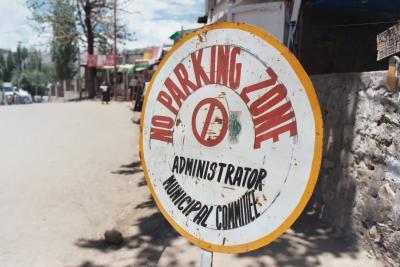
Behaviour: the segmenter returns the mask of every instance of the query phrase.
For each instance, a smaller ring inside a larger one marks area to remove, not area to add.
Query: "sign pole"
[[[214,252],[201,249],[200,267],[212,267],[213,265],[213,253]]]
[[[118,60],[117,53],[117,11],[117,0],[114,0],[114,26],[113,24],[114,30],[114,34],[113,38],[114,43],[113,47],[114,59],[114,70],[113,81],[114,99],[116,102],[117,98],[117,79],[116,74],[117,76],[117,58]]]

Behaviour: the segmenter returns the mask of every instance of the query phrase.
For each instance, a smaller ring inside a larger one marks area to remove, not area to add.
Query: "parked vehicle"
[[[25,104],[32,103],[32,97],[28,91],[22,89],[18,89],[8,82],[7,82],[3,84],[2,95],[3,98],[1,102],[5,104]]]
[[[32,96],[29,94],[30,93],[24,90],[20,89],[17,91],[18,99],[19,97],[18,102],[22,104],[28,104],[32,103]]]
[[[8,105],[15,103],[16,97],[16,88],[14,87],[12,87],[11,83],[4,83],[3,88],[4,96],[6,104],[10,104]]]
[[[15,87],[13,87],[11,83],[7,82],[6,81],[3,85],[3,90],[4,100],[6,104],[12,104],[13,100],[13,96],[15,92]]]
[[[42,101],[42,97],[38,95],[35,95],[34,98],[34,102],[37,103],[41,103]]]

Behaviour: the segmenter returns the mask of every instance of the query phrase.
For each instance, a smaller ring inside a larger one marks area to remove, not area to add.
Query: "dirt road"
[[[63,104],[41,104],[0,107],[0,266],[6,267],[31,266],[72,266],[91,267],[116,266],[198,266],[200,251],[175,233],[160,215],[150,197],[137,159],[138,126],[131,123],[131,114],[128,103],[113,103],[104,106],[97,102],[82,102]],[[292,230],[268,247],[251,253],[236,255],[215,255],[215,266],[318,266],[379,266],[370,255],[341,239],[337,239],[329,228],[315,220],[314,216],[304,215]],[[114,227],[123,232],[126,242],[119,248],[107,246],[103,240],[103,232]]]
[[[105,230],[113,227],[119,215],[137,202],[136,188],[133,184],[135,178],[122,165],[128,165],[137,160],[136,152],[137,128],[130,121],[130,113],[127,103],[121,104],[102,105],[97,102],[81,102],[83,103],[22,105],[0,107],[0,227],[1,231],[0,254],[0,266],[77,266],[97,257],[100,252],[83,249],[80,245],[81,240],[100,238]]]

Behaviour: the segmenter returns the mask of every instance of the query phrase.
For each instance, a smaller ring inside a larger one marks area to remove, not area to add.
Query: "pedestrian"
[[[107,105],[110,100],[110,92],[109,87],[105,81],[103,81],[102,86],[101,84],[100,88],[102,92],[102,104],[106,103]]]
[[[129,85],[130,93],[130,97],[129,101],[134,101],[135,97],[135,90],[138,82],[136,78],[134,77],[130,80]]]
[[[17,104],[17,94],[15,91],[12,96],[12,104]]]

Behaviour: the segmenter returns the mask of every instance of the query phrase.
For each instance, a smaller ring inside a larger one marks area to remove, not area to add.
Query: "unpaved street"
[[[128,103],[114,103],[102,106],[98,101],[60,104],[41,104],[0,107],[0,267],[35,266],[72,266],[91,267],[116,266],[198,266],[200,250],[190,244],[172,230],[158,212],[149,195],[137,157],[138,126],[131,122],[132,113]],[[238,255],[215,255],[215,266],[361,266],[380,266],[369,254],[344,240],[336,238],[331,228],[318,222],[314,216],[304,215],[291,230],[268,247],[250,253]],[[103,232],[114,227],[124,233],[125,243],[119,248],[107,246],[103,240]]]
[[[130,121],[130,113],[127,103],[121,104],[102,105],[97,102],[84,102],[80,103],[20,105],[0,107],[0,229],[1,233],[0,252],[0,266],[77,266],[96,257],[96,252],[79,247],[81,240],[100,238],[104,231],[114,226],[118,216],[134,204],[136,196],[133,178],[124,166],[134,163],[137,159],[136,150],[137,128]]]

